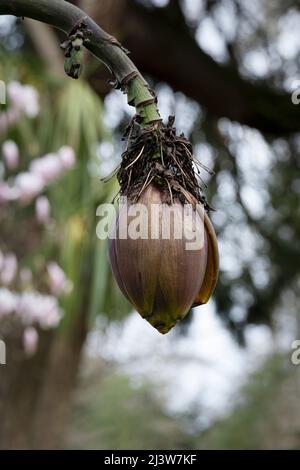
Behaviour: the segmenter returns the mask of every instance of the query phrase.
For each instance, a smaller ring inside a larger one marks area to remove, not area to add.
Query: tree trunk
[[[0,449],[43,449],[50,448],[55,449],[63,447],[65,430],[67,426],[74,385],[80,362],[82,348],[87,334],[86,314],[83,310],[80,314],[76,315],[68,330],[49,331],[40,333],[39,346],[38,352],[31,358],[26,358],[22,350],[22,333],[20,329],[14,336],[5,339],[7,352],[7,364],[0,367]]]
[[[31,447],[33,431],[32,426],[32,418],[36,412],[38,397],[42,383],[46,376],[48,356],[53,338],[54,331],[41,332],[39,340],[39,346],[38,353],[30,358],[26,357],[23,351],[22,342],[22,330],[19,328],[14,334],[5,338],[7,356],[5,365],[0,366],[0,449],[27,449]]]
[[[34,434],[33,443],[35,448],[40,449],[55,449],[62,448],[64,444],[64,439],[70,415],[72,398],[72,392],[75,385],[79,367],[82,349],[87,335],[86,313],[83,311],[73,320],[73,324],[66,330],[59,331],[55,337],[50,355],[47,374],[43,383],[40,395],[34,426]]]

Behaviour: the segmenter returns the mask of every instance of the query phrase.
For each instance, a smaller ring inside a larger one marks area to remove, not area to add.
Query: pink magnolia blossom
[[[35,175],[43,179],[45,184],[51,182],[56,179],[60,176],[63,170],[63,166],[61,161],[56,154],[52,153],[46,155],[43,157],[32,161],[30,167],[30,171]]]
[[[2,316],[5,316],[13,313],[16,307],[17,301],[16,297],[15,296],[11,291],[6,288],[0,288],[0,320]]]
[[[39,104],[39,98],[37,90],[31,86],[27,85],[23,87],[24,89],[24,101],[23,108],[26,115],[31,118],[35,118],[39,113],[40,109]]]
[[[25,329],[23,333],[23,345],[25,353],[29,356],[31,356],[35,354],[37,350],[38,346],[39,336],[37,331],[34,327],[30,326],[26,328]]]
[[[67,169],[72,169],[74,166],[76,161],[75,154],[74,150],[70,147],[68,146],[64,146],[58,151],[58,155],[61,161],[64,168]]]
[[[12,107],[25,113],[28,117],[32,118],[36,117],[39,113],[38,93],[34,87],[27,85],[23,85],[16,81],[11,81],[7,87],[8,95],[10,99]]]
[[[65,274],[63,270],[59,267],[57,263],[53,262],[49,262],[47,266],[47,271],[49,276],[50,286],[51,292],[55,295],[59,295],[63,293],[65,291],[67,283],[67,279]]]
[[[9,254],[5,255],[2,261],[2,266],[0,274],[0,280],[3,285],[10,285],[13,281],[15,278],[17,273],[18,267],[17,259],[14,253],[7,253]]]
[[[35,118],[39,113],[39,98],[38,93],[34,87],[27,85],[23,85],[17,81],[13,81],[8,84],[7,89],[9,100],[9,108],[4,112],[0,113],[0,135],[6,132],[9,126],[14,125],[24,114],[30,118]]]
[[[36,217],[39,223],[44,224],[48,222],[50,218],[51,207],[48,198],[45,196],[40,196],[36,201],[35,207]]]
[[[0,204],[5,204],[9,202],[17,200],[19,196],[19,191],[17,188],[11,187],[5,182],[4,181],[0,181]]]
[[[57,327],[62,316],[62,311],[59,306],[57,299],[52,296],[42,294],[36,291],[26,291],[22,293],[13,292],[7,288],[0,288],[0,318],[9,315],[15,315],[25,327],[31,327],[38,324],[41,328],[48,329]]]
[[[2,149],[2,154],[5,162],[8,168],[12,170],[16,169],[18,165],[19,161],[19,149],[17,145],[14,141],[10,140],[8,140],[3,144]]]
[[[15,186],[19,192],[19,198],[22,202],[26,203],[30,202],[43,191],[44,187],[44,183],[43,179],[39,176],[35,174],[29,172],[25,172],[18,175],[15,180]]]
[[[23,104],[23,87],[20,82],[14,81],[12,81],[8,84],[7,89],[8,95],[12,105],[19,108],[22,108]]]
[[[17,314],[25,325],[31,325],[35,323],[39,324],[42,329],[55,328],[58,324],[62,316],[62,312],[55,297],[44,295],[38,292],[35,291],[31,292],[25,292],[20,295],[19,298],[16,310]]]

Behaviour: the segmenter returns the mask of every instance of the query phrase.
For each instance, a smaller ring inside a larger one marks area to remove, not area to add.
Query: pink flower
[[[4,256],[4,259],[2,259],[2,266],[0,274],[0,281],[5,285],[10,285],[13,281],[17,273],[18,265],[16,256],[12,253],[8,253],[8,254]]]
[[[73,149],[71,147],[67,146],[63,146],[58,152],[58,155],[61,161],[64,168],[67,169],[72,169],[74,166],[76,161],[75,157],[75,153]]]
[[[39,176],[35,174],[27,172],[23,172],[25,173],[21,173],[16,177],[15,182],[16,187],[19,191],[19,197],[21,201],[26,203],[30,202],[38,195],[43,191],[44,187],[44,183],[43,179]]]
[[[63,166],[62,163],[56,154],[48,154],[41,158],[34,160],[33,161],[30,166],[30,170],[34,175],[38,176],[43,179],[44,183],[48,183],[51,182],[59,177],[63,170]]]
[[[11,314],[15,311],[17,303],[17,299],[13,292],[5,288],[0,288],[0,319],[2,315],[3,316]]]
[[[21,84],[16,81],[12,81],[8,84],[7,89],[8,95],[10,99],[12,105],[18,108],[22,108],[23,106],[23,88]]]
[[[31,356],[35,354],[37,350],[39,337],[37,330],[33,327],[26,327],[23,333],[23,345],[25,353],[29,356]]]
[[[35,118],[39,113],[40,109],[38,100],[39,100],[38,92],[31,86],[27,85],[23,87],[24,99],[23,104],[23,108],[26,115],[31,118]]]
[[[24,292],[19,296],[16,312],[24,325],[30,326],[36,323],[42,328],[48,329],[49,328],[55,328],[61,319],[62,313],[56,298],[52,296],[47,296],[35,291],[30,292]]]
[[[25,113],[29,117],[33,118],[37,116],[39,112],[38,95],[37,91],[31,86],[27,85],[23,86],[23,85],[16,81],[11,81],[8,85],[7,89],[10,100],[13,107]]]
[[[49,262],[47,266],[48,276],[49,274],[50,287],[51,291],[54,295],[58,295],[62,294],[65,290],[68,283],[66,276],[63,270],[59,267],[57,263],[53,262]]]
[[[14,188],[9,186],[6,182],[0,181],[0,205],[1,203],[4,204],[13,201],[17,200],[19,196],[19,192],[18,189]]]
[[[19,149],[17,145],[14,141],[10,140],[8,140],[3,144],[2,148],[2,152],[4,160],[8,168],[12,170],[16,168],[18,166],[19,160]]]
[[[51,207],[48,198],[45,196],[40,196],[36,201],[35,207],[36,215],[37,219],[39,223],[44,224],[48,222],[50,218]]]

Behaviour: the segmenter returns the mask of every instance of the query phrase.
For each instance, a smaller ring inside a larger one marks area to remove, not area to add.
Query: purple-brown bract
[[[204,226],[203,217],[195,209],[189,227],[185,227],[181,238],[177,238],[173,229],[183,222],[184,205],[178,200],[174,200],[172,204],[163,204],[160,189],[151,184],[139,198],[138,203],[143,205],[147,210],[149,222],[145,239],[129,236],[122,238],[119,233],[127,233],[132,221],[131,208],[133,204],[127,201],[127,205],[121,206],[112,232],[114,238],[110,238],[109,249],[109,254],[112,267],[116,280],[122,292],[140,314],[144,318],[161,333],[166,333],[181,319],[187,314],[194,302],[204,281],[207,268],[208,238]],[[187,249],[192,240],[186,234],[192,231],[197,232],[198,238],[202,242],[194,249]],[[164,233],[165,225],[164,220],[170,225],[168,239]],[[152,238],[151,231],[157,234],[156,238]]]

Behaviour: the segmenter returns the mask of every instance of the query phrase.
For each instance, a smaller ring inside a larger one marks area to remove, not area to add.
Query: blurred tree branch
[[[237,68],[237,63],[221,64],[215,61],[199,47],[193,35],[186,24],[184,16],[176,0],[165,8],[148,8],[138,2],[125,0],[121,2],[113,2],[108,15],[105,0],[100,11],[98,2],[90,2],[90,10],[94,10],[97,21],[102,23],[103,9],[110,28],[118,31],[124,44],[131,49],[134,62],[142,69],[160,80],[166,81],[176,90],[180,90],[206,107],[213,116],[227,118],[258,129],[266,133],[282,135],[300,131],[300,108],[292,103],[290,94],[275,90],[266,82],[259,81],[253,82],[241,76]],[[40,19],[68,32],[84,13],[72,4],[58,0],[51,1],[51,9],[47,0],[33,0],[26,2],[19,0],[4,0],[0,6],[0,13],[25,14],[37,18],[36,8],[38,4]],[[120,81],[136,68],[114,38],[106,33],[89,18],[88,22],[94,33],[95,39],[89,48],[95,55],[106,63]],[[52,15],[50,10],[58,10],[63,14]],[[125,13],[127,21],[123,22]],[[71,13],[66,15],[66,9]]]
[[[138,114],[140,113],[143,117],[145,125],[161,119],[154,99],[155,97],[149,86],[127,54],[128,52],[115,38],[107,33],[77,6],[63,0],[28,0],[2,0],[0,7],[0,14],[11,15],[35,19],[48,24],[67,33],[71,44],[70,33],[74,33],[75,29],[84,23],[85,31],[89,32],[88,40],[83,43],[87,49],[105,64],[114,76],[116,80],[116,86],[129,94],[131,104],[136,105]]]
[[[287,93],[277,91],[266,82],[260,81],[252,81],[241,76],[237,68],[238,63],[222,64],[217,62],[200,48],[194,37],[193,32],[185,23],[185,17],[179,14],[178,9],[172,9],[169,4],[166,8],[148,8],[140,2],[125,0],[121,2],[113,2],[110,11],[109,25],[118,35],[122,42],[131,52],[132,59],[142,71],[148,73],[157,79],[168,83],[175,90],[179,90],[206,107],[211,114],[217,117],[226,117],[230,119],[271,134],[287,134],[300,131],[300,107],[292,104],[291,95]],[[94,2],[94,18],[107,28],[106,19],[103,15],[98,2]],[[126,22],[123,21],[126,13]]]
[[[7,14],[14,15],[18,17],[28,17],[51,25],[63,31],[68,34],[79,21],[84,19],[88,28],[92,33],[90,44],[87,48],[102,61],[106,64],[120,82],[132,72],[137,70],[118,41],[104,31],[90,18],[80,9],[70,3],[63,0],[53,0],[50,2],[46,0],[32,0],[28,1],[20,0],[2,0],[0,7],[0,14]]]

